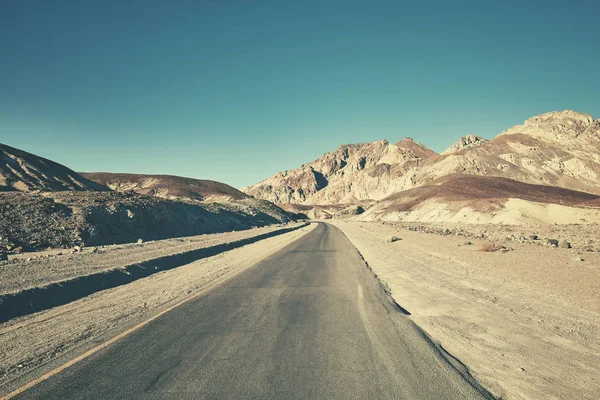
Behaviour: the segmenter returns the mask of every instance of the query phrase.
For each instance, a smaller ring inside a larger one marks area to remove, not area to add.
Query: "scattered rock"
[[[386,239],[386,242],[391,243],[401,240],[402,239],[396,236],[391,236]]]
[[[587,252],[594,252],[595,250],[593,246],[587,246],[582,248],[582,251]]]
[[[566,240],[562,240],[560,243],[560,247],[563,248],[567,248],[567,249],[572,247],[570,243]]]
[[[442,233],[443,235],[447,235],[452,233],[450,229],[446,228],[445,227]]]
[[[16,247],[13,251],[14,254],[18,254],[22,252],[23,249],[22,246],[18,246],[20,247]]]
[[[137,241],[137,244],[142,244],[143,242],[143,241],[140,237]]]
[[[73,252],[81,252],[82,250],[81,246],[74,246],[73,248]]]
[[[536,234],[532,235],[529,235],[529,239],[532,240],[538,240],[538,235],[534,235]]]
[[[551,239],[547,238],[545,242],[546,245],[552,247],[558,247],[559,243],[560,242],[556,239]]]
[[[467,246],[468,246],[472,245],[472,242],[468,241],[463,244]]]
[[[575,262],[583,262],[584,260],[583,258],[579,257],[574,257],[573,260]]]

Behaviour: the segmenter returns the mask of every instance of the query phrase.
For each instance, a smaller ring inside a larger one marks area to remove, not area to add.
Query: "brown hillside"
[[[497,177],[466,175],[455,175],[437,180],[434,184],[403,191],[390,196],[383,200],[393,202],[390,211],[411,211],[427,200],[434,199],[439,199],[446,202],[459,201],[495,200],[514,198],[542,203],[575,206],[600,207],[600,195],[549,186],[529,184],[505,178]]]
[[[210,180],[203,180],[167,175],[153,175],[97,172],[95,173],[82,173],[83,176],[95,182],[109,187],[114,190],[119,192],[132,191],[142,194],[171,199],[184,199],[201,201],[214,200],[241,200],[249,197],[249,196],[230,186],[222,183]]]

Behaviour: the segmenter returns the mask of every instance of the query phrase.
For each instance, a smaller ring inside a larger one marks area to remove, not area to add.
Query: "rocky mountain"
[[[343,146],[295,170],[279,173],[263,181],[244,189],[245,193],[281,204],[296,203],[307,205],[319,205],[355,203],[371,200],[382,200],[396,193],[423,186],[439,183],[441,178],[457,175],[467,175],[504,178],[528,184],[550,186],[600,195],[600,122],[589,115],[572,111],[563,111],[544,114],[528,119],[525,123],[506,130],[490,141],[473,135],[467,135],[442,154],[437,154],[410,139],[394,144],[383,141]]]
[[[158,197],[175,200],[219,201],[238,200],[244,199],[250,196],[226,184],[209,180],[201,180],[169,175],[152,175],[96,172],[97,173],[81,173],[82,176],[101,185],[106,186],[118,192],[134,191],[138,193]]]
[[[13,191],[27,192],[34,191],[109,191],[107,187],[89,180],[68,168],[55,162],[21,150],[0,143],[0,192]]]
[[[337,149],[295,170],[281,172],[259,183],[242,189],[247,193],[255,197],[266,199],[279,204],[294,203],[317,204],[352,203],[361,200],[383,198],[395,192],[394,182],[401,177],[410,177],[424,161],[437,154],[409,138],[395,144],[391,144],[386,140],[370,143],[343,145]]]

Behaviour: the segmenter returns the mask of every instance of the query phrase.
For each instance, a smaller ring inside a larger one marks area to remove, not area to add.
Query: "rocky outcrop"
[[[524,134],[541,139],[555,141],[576,138],[582,135],[586,136],[593,135],[597,136],[600,131],[600,122],[594,120],[592,115],[569,110],[563,111],[555,111],[535,116],[525,121],[523,125],[518,125],[510,128],[502,133],[503,135],[518,134]]]
[[[466,149],[479,146],[489,141],[482,137],[470,134],[462,137],[449,148],[440,154],[442,155],[454,153]]]

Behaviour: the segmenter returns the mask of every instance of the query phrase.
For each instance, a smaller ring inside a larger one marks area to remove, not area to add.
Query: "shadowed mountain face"
[[[205,201],[241,200],[249,197],[248,195],[226,184],[209,180],[203,180],[167,175],[154,175],[96,172],[98,173],[82,173],[80,174],[90,180],[119,192],[134,191],[141,194],[170,199],[175,199]]]
[[[370,200],[382,200],[396,193],[423,186],[439,184],[441,178],[459,175],[506,178],[518,182],[600,194],[600,122],[589,115],[572,111],[549,112],[532,118],[523,124],[510,128],[490,141],[474,135],[468,135],[460,139],[442,154],[437,154],[408,138],[394,145],[384,141],[343,146],[295,170],[281,172],[263,181],[244,189],[245,193],[281,204],[292,203],[308,205],[319,205],[362,202]],[[497,184],[497,181],[478,180],[477,185]],[[327,185],[318,184],[317,176],[322,176]],[[507,185],[507,190],[517,186]],[[517,191],[515,197],[523,195]]]
[[[27,192],[39,190],[40,191],[108,191],[108,188],[102,185],[91,181],[83,177],[79,174],[62,165],[30,153],[2,144],[0,144],[0,191],[12,191]]]

